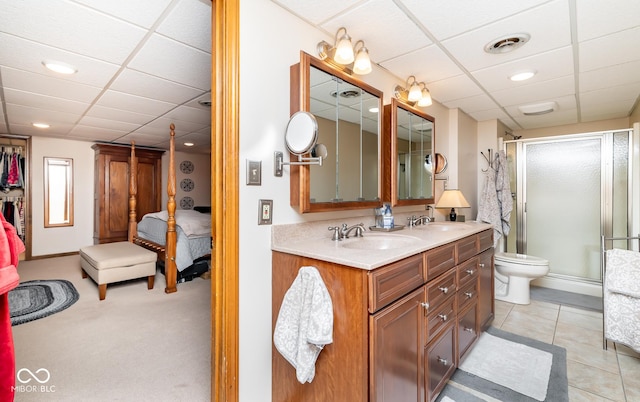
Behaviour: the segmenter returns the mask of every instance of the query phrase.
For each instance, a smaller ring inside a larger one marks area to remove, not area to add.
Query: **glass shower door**
[[[603,158],[604,136],[565,140],[553,140],[523,143],[524,156],[522,189],[523,195],[524,241],[520,252],[549,260],[550,264],[550,274],[591,281],[600,281],[600,240],[604,201]]]

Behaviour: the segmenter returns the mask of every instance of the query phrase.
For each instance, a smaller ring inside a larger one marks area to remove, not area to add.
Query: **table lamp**
[[[456,189],[446,189],[443,193],[438,201],[435,206],[435,208],[451,208],[449,216],[450,221],[456,221],[457,215],[454,208],[469,208],[470,206],[460,190]]]

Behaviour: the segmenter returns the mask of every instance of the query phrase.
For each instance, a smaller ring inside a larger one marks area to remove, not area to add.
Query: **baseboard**
[[[559,290],[593,296],[600,297],[602,296],[602,286],[598,284],[589,283],[581,281],[555,277],[545,276],[546,277],[539,278],[531,282],[531,285]]]

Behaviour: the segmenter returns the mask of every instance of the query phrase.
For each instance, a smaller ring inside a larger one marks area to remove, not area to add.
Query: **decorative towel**
[[[499,151],[496,155],[492,168],[487,171],[485,184],[481,194],[479,205],[477,220],[491,224],[494,229],[494,248],[496,247],[500,238],[510,232],[510,215],[513,207],[513,203],[507,166],[507,160],[504,151]]]
[[[300,269],[296,278],[284,297],[279,313],[274,332],[274,343],[277,349],[296,370],[296,377],[300,383],[311,382],[315,375],[315,363],[324,345],[332,343],[333,323],[333,310],[331,298],[317,268],[308,266]]]
[[[640,352],[640,253],[629,250],[613,249],[606,251],[606,268],[603,297],[605,337],[615,342],[624,344]]]

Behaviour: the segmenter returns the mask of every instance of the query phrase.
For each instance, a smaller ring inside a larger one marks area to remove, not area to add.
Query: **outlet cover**
[[[259,202],[258,221],[258,225],[268,225],[272,224],[273,206],[273,200],[260,199]]]

